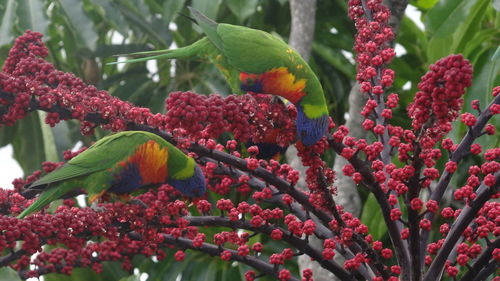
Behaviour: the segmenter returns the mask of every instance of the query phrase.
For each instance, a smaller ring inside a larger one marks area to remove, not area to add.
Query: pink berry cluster
[[[231,95],[225,97],[215,94],[207,96],[200,95],[190,92],[172,92],[166,101],[165,129],[172,131],[176,129],[184,129],[190,139],[195,140],[202,138],[218,138],[223,132],[229,132],[233,134],[235,140],[245,142],[251,140],[255,143],[270,142],[286,147],[295,139],[295,122],[296,110],[292,104],[286,106],[281,102],[274,101],[272,96],[259,94],[237,96]]]
[[[412,121],[413,130],[416,132],[423,130],[421,134],[422,144],[425,144],[426,148],[430,148],[452,129],[451,124],[458,116],[463,104],[463,96],[466,88],[470,86],[472,81],[472,67],[468,60],[464,59],[462,55],[451,55],[437,61],[429,67],[430,71],[425,74],[418,85],[420,91],[416,93],[413,102],[408,107],[408,114]],[[474,125],[475,118],[471,113],[467,113],[461,118],[469,126]]]
[[[379,136],[383,136],[386,130],[384,126],[384,120],[392,118],[392,108],[397,106],[398,98],[397,94],[390,94],[387,98],[384,106],[384,99],[383,95],[386,89],[392,86],[395,74],[393,70],[386,67],[395,55],[394,49],[390,45],[394,38],[394,34],[389,24],[390,12],[387,7],[381,5],[382,0],[349,0],[349,16],[354,20],[357,31],[354,48],[356,53],[357,71],[356,79],[360,85],[361,92],[368,94],[369,98],[361,114],[366,118],[363,124],[364,129],[369,130]],[[371,117],[375,118],[374,122],[371,118]]]

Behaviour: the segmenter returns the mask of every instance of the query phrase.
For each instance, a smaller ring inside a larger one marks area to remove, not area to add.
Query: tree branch
[[[489,109],[494,104],[500,104],[500,95],[497,95],[484,111],[479,116],[475,125],[471,127],[463,138],[456,150],[451,154],[450,160],[458,164],[469,152],[471,146],[476,139],[482,135],[482,131],[491,117],[493,116]],[[444,194],[453,175],[444,170],[436,186],[430,197],[431,200],[435,200],[436,202],[440,202]],[[421,238],[420,247],[422,252],[424,252],[427,246],[430,232],[422,230],[421,233]],[[431,221],[434,219],[435,214],[430,212],[425,215],[425,218]]]
[[[363,160],[354,155],[348,161],[363,177],[363,183],[374,195],[381,208],[385,223],[388,227],[388,231],[396,253],[399,264],[402,268],[406,267],[409,268],[410,260],[410,256],[408,250],[404,245],[398,228],[395,222],[391,219],[390,214],[391,208],[387,201],[386,197],[379,184],[375,179],[368,166]],[[337,142],[329,135],[328,140],[330,145],[335,151],[336,153],[340,155],[345,145]]]
[[[283,232],[282,240],[292,245],[297,249],[319,262],[322,266],[330,271],[343,280],[357,280],[350,273],[337,264],[329,260],[325,260],[319,250],[312,248],[308,241],[295,236],[288,231],[280,227],[277,227],[270,224],[264,225],[260,227],[253,227],[250,222],[245,220],[232,221],[227,218],[218,216],[207,216],[199,217],[183,217],[188,220],[192,226],[220,226],[232,228],[236,228],[250,230],[262,233],[270,236],[273,230],[278,229]]]
[[[203,252],[212,256],[219,256],[221,251],[220,247],[209,243],[204,243],[199,247],[193,247],[192,240],[185,238],[176,238],[171,235],[167,234],[163,234],[163,243],[179,247],[179,248],[190,249],[198,251]],[[245,256],[245,257],[238,255],[237,251],[229,249],[222,248],[224,250],[228,250],[231,254],[231,260],[232,260],[246,264],[258,270],[263,273],[275,278],[278,279],[278,274],[279,272],[275,270],[274,266],[256,257],[250,256]],[[295,281],[299,281],[299,279],[292,276],[289,280]]]
[[[422,159],[420,158],[421,148],[420,143],[414,142],[413,160],[412,165],[414,167],[415,171],[414,175],[409,179],[408,186],[408,192],[405,197],[405,203],[407,208],[408,214],[409,242],[411,262],[411,280],[420,280],[422,273],[422,254],[420,246],[420,229],[419,224],[420,220],[418,211],[411,208],[411,200],[419,197],[421,187],[420,186],[420,172],[424,164]]]
[[[445,241],[433,261],[424,277],[423,281],[431,281],[440,279],[445,263],[449,254],[453,249],[453,248],[465,229],[483,206],[497,191],[500,185],[500,172],[497,172],[495,178],[495,184],[490,187],[485,186],[484,183],[480,186],[475,199],[471,202],[469,206],[464,207],[462,211],[453,224],[447,236]]]
[[[489,261],[492,255],[493,250],[496,248],[500,248],[500,238],[498,238],[486,248],[468,271],[464,274],[460,280],[461,281],[472,281],[483,269],[483,268],[487,267]]]

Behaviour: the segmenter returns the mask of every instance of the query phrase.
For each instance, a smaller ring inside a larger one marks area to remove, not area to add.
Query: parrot
[[[266,32],[241,26],[219,23],[213,21],[194,8],[189,7],[195,21],[200,27],[206,36],[190,45],[176,49],[151,51],[128,54],[127,56],[146,56],[110,64],[129,63],[161,58],[170,59],[187,58],[195,56],[207,59],[215,65],[227,80],[233,92],[239,94],[249,92],[279,96],[293,103],[297,109],[296,129],[298,139],[306,146],[314,145],[325,135],[329,124],[329,115],[322,86],[314,73],[309,66],[297,52],[280,39]]]
[[[142,188],[158,186],[166,182],[189,198],[203,196],[206,191],[206,183],[205,178],[200,168],[195,162],[193,158],[189,157],[173,145],[157,135],[149,132],[141,131],[124,131],[100,139],[86,150],[67,162],[59,168],[45,175],[30,185],[27,189],[43,189],[42,193],[35,202],[19,214],[18,218],[22,218],[41,209],[53,201],[74,190],[82,189],[86,192],[89,205],[106,193],[114,194],[118,196],[125,196]]]

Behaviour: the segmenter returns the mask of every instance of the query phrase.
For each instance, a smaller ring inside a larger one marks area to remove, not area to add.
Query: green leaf
[[[478,0],[470,0],[466,1],[460,0],[441,0],[424,16],[424,23],[428,30],[433,36],[442,38],[455,32],[456,29],[468,15],[471,8],[475,5]]]
[[[191,4],[193,8],[197,9],[199,11],[209,18],[215,20],[216,20],[218,10],[222,1],[223,0],[213,0],[209,1],[205,0],[192,0]]]
[[[169,23],[174,19],[176,15],[182,8],[183,7],[186,0],[166,0],[163,5],[163,21],[168,24]]]
[[[71,128],[70,130],[71,121],[67,121],[69,122],[64,122],[58,123],[55,127],[51,129],[53,135],[56,136],[54,142],[55,146],[57,150],[57,156],[63,155],[63,151],[73,148],[75,143],[80,140],[81,135],[78,135],[78,138],[75,139],[71,138]]]
[[[204,269],[198,276],[197,280],[201,281],[213,279],[214,276],[217,272],[217,263],[211,263],[207,266],[209,267],[202,268]],[[202,269],[201,266],[200,269]]]
[[[166,258],[158,263],[154,263],[148,271],[149,276],[148,279],[150,281],[175,280],[185,269],[193,260],[195,257],[191,251],[186,252],[186,256],[183,262],[179,263],[175,261],[173,257],[174,255],[174,251],[169,251]]]
[[[489,42],[495,38],[500,37],[500,30],[492,28],[488,29],[484,29],[477,32],[474,35],[469,41],[462,52],[464,56],[473,62],[477,57],[479,53],[478,49],[483,45],[493,44],[493,42]]]
[[[45,159],[46,161],[57,162],[59,161],[56,144],[55,145],[55,140],[51,127],[47,124],[44,121],[47,115],[48,114],[42,111],[37,111],[39,118],[40,122],[40,126],[42,134],[44,149],[45,155]]]
[[[380,206],[371,192],[363,206],[363,210],[361,220],[363,224],[367,225],[369,232],[373,237],[374,240],[380,240],[384,235],[387,231],[387,227],[383,218],[382,212],[381,211]]]
[[[44,275],[44,281],[86,281],[90,280],[95,281],[124,280],[121,278],[130,277],[129,273],[125,272],[121,267],[121,263],[117,262],[103,262],[103,269],[102,273],[98,274],[90,268],[74,268],[71,275],[57,274],[53,273]],[[131,281],[136,279],[126,280]]]
[[[17,14],[18,18],[18,24],[22,30],[30,29],[30,30],[39,32],[46,35],[47,33],[49,22],[43,0],[18,0]]]
[[[152,51],[151,46],[150,46],[146,44],[128,44],[124,45],[118,44],[99,44],[96,49],[97,50],[93,54],[97,57],[107,58],[114,55],[124,54],[128,54],[143,51]]]
[[[147,20],[145,15],[141,13],[141,11],[132,8],[127,5],[120,3],[119,2],[117,6],[120,11],[131,24],[136,28],[140,28],[142,32],[143,32],[149,35],[151,39],[164,46],[169,46],[171,42],[172,38],[171,34],[168,29],[168,25],[165,26],[162,22],[158,20],[158,22],[163,24],[159,25],[157,22],[156,24]]]
[[[132,274],[134,275],[129,275],[131,276],[121,278],[119,281],[140,281],[140,276],[136,275]]]
[[[13,30],[13,26],[15,14],[15,7],[16,1],[14,0],[7,0],[5,11],[2,17],[2,19],[0,23],[0,45],[2,45],[10,43],[14,37],[12,32]]]
[[[468,90],[465,99],[466,104],[465,105],[466,110],[469,111],[473,109],[470,106],[470,102],[474,99],[478,99],[482,106],[486,106],[489,102],[491,96],[491,92],[493,84],[493,79],[498,75],[499,59],[494,55],[495,49],[491,48],[481,56],[475,64],[476,68],[474,72],[474,76],[472,85]]]
[[[6,146],[12,142],[16,134],[16,132],[17,126],[15,125],[13,126],[5,126],[0,128],[0,147]]]
[[[45,159],[44,147],[42,135],[40,127],[40,120],[37,114],[31,114],[21,120],[17,121],[17,131],[12,143],[14,152],[14,157],[19,163],[24,172],[25,175],[29,175],[34,171],[39,169],[41,164]]]
[[[127,31],[128,31],[127,26],[127,24],[124,17],[119,11],[115,3],[111,0],[92,0],[93,4],[97,6],[101,6],[104,10],[106,16],[104,20],[108,21],[119,33],[125,37],[128,36]]]
[[[313,51],[319,55],[323,59],[332,65],[336,69],[340,72],[348,77],[354,78],[355,74],[355,69],[353,65],[342,55],[337,51],[325,45],[318,43],[313,43],[312,47]]]
[[[95,50],[98,37],[97,33],[93,30],[93,22],[87,15],[84,11],[83,6],[83,1],[77,0],[58,0],[62,9],[66,15],[67,20],[71,26],[71,28],[75,33],[78,39],[80,45],[85,46],[90,50]]]
[[[415,6],[419,8],[424,10],[428,10],[434,7],[437,2],[438,4],[439,0],[418,0],[414,3],[415,5]]]
[[[448,37],[433,37],[430,41],[428,45],[427,52],[426,52],[428,56],[428,64],[434,63],[435,62],[439,59],[448,55],[453,52],[450,50],[453,40],[453,36],[451,35],[446,36]]]
[[[483,29],[482,22],[486,14],[492,0],[484,0],[478,2],[473,8],[469,10],[468,15],[458,29],[453,40],[454,44],[452,48],[452,53],[457,53],[462,52],[465,46],[471,42],[472,37],[476,36],[476,33]]]
[[[491,59],[491,63],[489,68],[489,72],[487,75],[487,80],[486,84],[488,90],[491,90],[493,87],[495,79],[495,77],[498,77],[500,69],[500,47],[497,47],[497,48]]]
[[[474,20],[478,13],[478,6],[476,6],[477,0],[462,1],[460,0],[445,0],[440,2],[426,14],[424,23],[432,35],[428,45],[427,51],[429,62],[431,63],[442,57],[446,56],[457,51],[456,49],[463,40],[467,40],[466,35],[468,30],[478,23]],[[487,0],[478,4],[481,8],[484,2],[490,2]]]
[[[0,281],[22,281],[22,280],[19,276],[16,271],[9,267],[4,267],[0,268]]]
[[[404,46],[407,52],[420,58],[423,63],[427,60],[427,56],[426,52],[428,43],[427,34],[423,31],[409,18],[405,16],[401,22],[399,34],[397,38],[397,42],[403,46]]]
[[[475,99],[479,100],[480,106],[483,107],[487,106],[490,102],[492,89],[494,85],[498,85],[500,74],[499,76],[500,61],[498,48],[491,48],[483,51],[474,64],[474,75],[472,84],[464,97],[464,112],[472,112],[476,111],[471,108],[471,101]],[[498,140],[498,135],[483,135],[476,142],[486,148],[496,144]],[[459,139],[467,130],[466,126],[461,122],[457,121],[452,132],[456,134]],[[493,118],[490,123],[494,125],[498,124],[498,119]]]
[[[259,0],[226,0],[226,3],[229,8],[234,15],[236,15],[240,22],[241,23],[247,18],[256,12],[257,5],[259,4]]]

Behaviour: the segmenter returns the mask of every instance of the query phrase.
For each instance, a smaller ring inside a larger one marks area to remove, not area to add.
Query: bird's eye
[[[250,78],[247,78],[246,80],[246,84],[249,85],[253,85],[254,83],[254,79]]]

